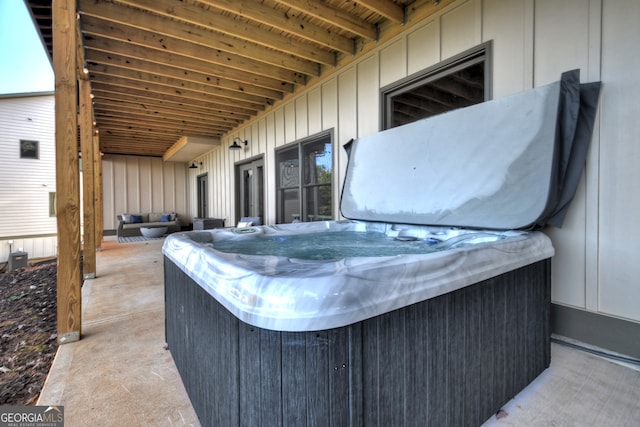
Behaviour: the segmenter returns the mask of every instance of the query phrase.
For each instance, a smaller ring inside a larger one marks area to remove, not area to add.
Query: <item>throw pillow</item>
[[[131,215],[129,214],[122,214],[121,217],[124,223],[130,223],[131,221]]]
[[[161,216],[161,222],[170,222],[171,220],[171,215],[169,214],[165,214]]]
[[[140,215],[133,215],[133,213],[130,217],[131,221],[132,224],[137,223],[142,223],[142,216]]]
[[[252,222],[250,221],[246,222],[238,222],[237,227],[238,228],[243,228],[250,227],[252,226]]]

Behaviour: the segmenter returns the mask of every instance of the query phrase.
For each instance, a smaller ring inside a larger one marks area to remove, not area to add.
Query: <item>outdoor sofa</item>
[[[142,236],[140,228],[145,227],[160,227],[165,226],[168,228],[166,233],[178,232],[181,228],[178,216],[175,212],[167,212],[159,213],[151,212],[153,213],[137,214],[130,214],[126,213],[121,215],[117,215],[118,222],[117,235],[119,237]]]

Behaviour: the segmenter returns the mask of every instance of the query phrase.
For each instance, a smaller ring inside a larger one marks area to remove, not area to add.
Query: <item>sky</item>
[[[52,67],[27,8],[23,0],[0,0],[0,94],[10,94],[54,91],[54,76]]]

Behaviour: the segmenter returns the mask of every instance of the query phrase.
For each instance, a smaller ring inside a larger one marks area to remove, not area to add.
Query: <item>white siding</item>
[[[229,154],[228,150],[217,150],[209,154],[220,169],[218,182],[212,181],[215,210],[211,216],[233,219],[235,213],[233,165],[253,155],[264,154],[266,169],[266,224],[275,222],[274,148],[321,131],[333,129],[335,138],[335,217],[339,217],[339,196],[346,169],[346,156],[341,146],[349,140],[377,131],[379,126],[379,91],[382,87],[488,40],[493,40],[492,90],[494,99],[557,80],[563,71],[580,67],[583,81],[604,80],[600,111],[584,177],[563,228],[547,230],[558,252],[553,262],[553,302],[640,322],[640,288],[637,284],[640,268],[634,243],[640,240],[640,232],[633,222],[640,207],[640,167],[640,149],[634,138],[639,134],[640,88],[637,78],[640,61],[634,53],[640,40],[640,2],[628,0],[462,0],[454,3],[395,37],[327,79],[299,94],[284,105],[265,113],[238,132],[247,134],[250,144],[259,141],[259,151]],[[190,177],[188,184],[191,192],[196,181]],[[260,121],[258,136],[254,130],[256,121]]]
[[[56,218],[49,215],[49,192],[56,192],[55,169],[55,139],[54,98],[53,94],[25,94],[0,97],[0,263],[9,259],[9,240],[13,240],[12,251],[25,250],[30,258],[48,257],[57,255],[57,227]],[[39,159],[20,159],[20,140],[33,140],[39,142]]]

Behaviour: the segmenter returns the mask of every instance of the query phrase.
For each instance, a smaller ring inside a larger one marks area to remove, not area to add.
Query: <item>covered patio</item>
[[[161,240],[121,244],[107,237],[97,257],[98,277],[86,281],[83,287],[83,339],[60,347],[38,405],[64,405],[66,425],[115,425],[200,426],[164,340],[164,295]],[[503,412],[486,421],[485,426],[577,425],[630,426],[640,424],[640,367],[621,364],[553,342],[551,366],[503,408]]]
[[[54,66],[56,77],[56,125],[58,256],[58,336],[61,346],[39,404],[64,405],[69,425],[199,425],[165,340],[161,242],[119,244],[107,234],[116,215],[137,208],[178,210],[182,217],[213,216],[234,225],[240,217],[238,170],[254,165],[265,169],[264,224],[280,223],[276,216],[278,157],[290,144],[300,144],[325,131],[336,148],[351,138],[377,132],[381,90],[385,85],[409,79],[419,70],[435,67],[473,47],[496,45],[488,63],[496,64],[487,88],[495,98],[544,84],[562,68],[582,67],[588,80],[605,80],[610,86],[637,79],[623,47],[639,38],[634,22],[617,23],[629,15],[623,7],[597,0],[579,2],[573,10],[558,10],[552,2],[456,0],[265,1],[261,2],[142,0],[29,0],[28,4]],[[558,251],[554,261],[553,310],[566,316],[567,335],[586,332],[584,340],[638,358],[636,263],[632,262],[637,232],[627,213],[638,210],[633,183],[619,187],[617,182],[636,183],[635,146],[628,136],[636,134],[637,120],[627,119],[622,125],[611,117],[627,118],[619,109],[635,110],[637,90],[608,91],[590,157],[587,176],[565,230],[548,230]],[[553,342],[551,366],[486,425],[640,425],[640,371]],[[331,218],[340,219],[338,185],[344,177],[346,154],[335,149]],[[199,193],[210,194],[209,212],[200,216]],[[614,153],[600,148],[600,139],[622,147]],[[106,198],[102,193],[105,181],[112,186]],[[111,167],[105,180],[102,167]]]

